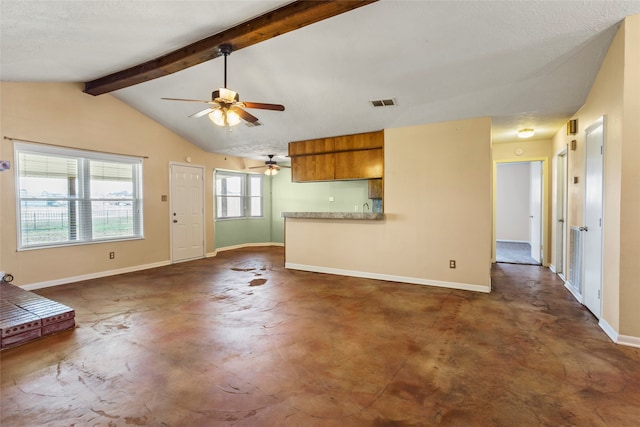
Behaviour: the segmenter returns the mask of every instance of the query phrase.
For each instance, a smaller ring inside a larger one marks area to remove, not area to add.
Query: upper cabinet
[[[292,164],[292,181],[297,182],[382,178],[384,170],[384,131],[366,133],[294,142],[289,143],[289,154]]]

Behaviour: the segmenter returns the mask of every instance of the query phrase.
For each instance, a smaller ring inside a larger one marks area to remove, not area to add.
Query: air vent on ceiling
[[[392,98],[392,99],[373,100],[369,101],[370,103],[373,107],[384,107],[395,106],[397,105],[396,100]]]

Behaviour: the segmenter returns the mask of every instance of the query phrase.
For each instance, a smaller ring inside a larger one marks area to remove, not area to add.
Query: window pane
[[[259,176],[250,176],[249,179],[249,196],[262,196],[262,177],[261,175]]]
[[[94,239],[102,239],[117,236],[121,237],[126,236],[134,236],[134,221],[133,204],[131,201],[113,202],[105,202],[95,201],[91,203],[92,217],[92,235]]]
[[[75,208],[76,202],[47,200],[49,201],[21,201],[21,215],[20,219],[21,231],[21,246],[27,246],[40,244],[44,243],[49,244],[54,244],[65,243],[76,239],[75,233],[72,234],[70,216],[77,219],[77,211]]]
[[[242,198],[238,197],[227,197],[223,199],[223,203],[226,207],[224,214],[225,217],[242,217],[244,213],[243,210]]]
[[[262,198],[258,197],[253,197],[251,198],[250,199],[250,211],[249,215],[253,217],[258,217],[262,216]]]
[[[92,199],[98,198],[102,199],[106,198],[111,199],[133,199],[133,183],[134,165],[126,164],[119,164],[110,162],[90,161],[90,176],[91,178],[90,191]]]

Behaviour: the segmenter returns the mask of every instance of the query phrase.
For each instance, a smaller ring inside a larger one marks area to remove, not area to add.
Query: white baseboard
[[[133,266],[120,269],[103,271],[84,275],[63,278],[29,284],[21,287],[26,290],[33,290],[66,284],[76,282],[93,279],[128,273],[138,271],[170,265],[172,263],[169,260],[160,262],[142,265]]]
[[[520,240],[514,240],[500,239],[496,239],[496,242],[511,243],[525,243],[530,244],[530,242],[525,240],[526,241]]]
[[[551,272],[555,274],[556,272],[556,270],[555,265],[551,264],[549,264],[548,268],[549,268]]]
[[[381,280],[415,284],[448,288],[487,293],[491,291],[490,287],[472,284],[449,282],[402,276],[348,270],[316,266],[291,263],[285,263],[285,268],[290,269],[346,276],[367,278]]]
[[[605,333],[614,343],[618,343],[619,339],[619,336],[616,330],[603,319],[600,319],[598,324],[599,326]]]
[[[614,343],[631,347],[640,348],[640,337],[621,335],[610,325],[604,319],[600,319],[599,324],[600,327]]]
[[[213,257],[218,252],[231,250],[244,248],[249,247],[254,247],[275,246],[279,246],[284,247],[284,243],[274,242],[266,242],[262,243],[249,243],[234,245],[224,247],[216,248]]]
[[[640,348],[640,337],[629,336],[623,335],[619,335],[618,338],[617,344],[633,347],[638,348]]]
[[[570,292],[578,302],[582,304],[582,297],[576,288],[572,285],[570,281],[565,281],[564,284],[565,288],[569,290]]]

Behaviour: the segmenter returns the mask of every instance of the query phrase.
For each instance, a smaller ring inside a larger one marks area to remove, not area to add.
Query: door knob
[[[578,228],[580,229],[578,230],[583,231],[588,231],[588,227],[587,226],[583,226]]]

